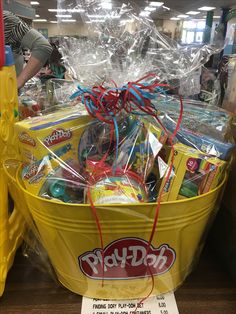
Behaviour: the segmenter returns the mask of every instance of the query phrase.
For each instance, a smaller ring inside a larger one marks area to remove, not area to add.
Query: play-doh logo
[[[33,164],[28,167],[27,166],[25,170],[24,168],[23,174],[23,178],[27,180],[28,180],[35,176],[40,174],[44,171],[45,167],[45,165],[42,166],[42,165]]]
[[[105,279],[109,280],[116,279],[130,279],[141,278],[160,275],[170,270],[174,263],[176,258],[176,255],[174,250],[166,244],[163,244],[157,248],[155,248],[151,245],[147,255],[148,246],[148,242],[142,239],[136,238],[123,238],[109,244],[104,250],[104,266],[103,264],[102,249],[97,249],[85,253],[78,257],[79,265],[82,272],[88,277],[94,279]],[[103,268],[104,270],[104,277],[103,274]]]
[[[43,143],[48,147],[58,144],[71,138],[72,137],[72,133],[71,130],[66,130],[62,128],[57,128],[59,129],[56,129],[49,135],[45,138],[44,137]]]
[[[21,142],[28,145],[35,147],[36,145],[36,144],[35,140],[31,137],[30,136],[27,132],[21,132],[18,136],[18,137],[20,141]]]

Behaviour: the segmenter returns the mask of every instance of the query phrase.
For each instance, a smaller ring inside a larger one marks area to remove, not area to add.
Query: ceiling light
[[[103,9],[111,10],[112,8],[112,3],[110,2],[103,2],[102,1],[101,6]]]
[[[176,16],[180,18],[185,18],[189,17],[189,15],[185,15],[184,14]]]
[[[146,9],[143,10],[147,11],[151,11],[149,12],[154,11],[157,9],[154,7],[148,7],[150,6],[144,8]]]
[[[216,7],[212,7],[204,6],[200,8],[198,8],[198,10],[203,11],[210,11],[216,9]]]
[[[61,22],[70,22],[68,23],[76,22],[76,19],[62,19]]]
[[[39,5],[39,2],[37,1],[31,1],[30,4],[33,5]]]
[[[152,6],[159,7],[163,5],[165,3],[163,2],[150,2],[149,5]]]
[[[67,9],[66,11],[70,13],[79,13],[82,12],[80,13],[85,12],[85,10],[81,8],[82,9],[78,9],[74,8],[75,9]]]
[[[169,11],[171,9],[169,7],[163,6],[163,8]]]
[[[200,13],[201,12],[195,11],[190,11],[185,14],[193,15],[196,15]]]
[[[97,20],[86,21],[86,23],[100,23],[105,22],[105,19],[103,19],[99,20],[101,19]]]
[[[178,17],[174,17],[170,18],[170,20],[174,20],[177,21],[181,19]]]
[[[35,17],[38,18],[41,16],[37,14],[36,13]]]
[[[213,19],[217,19],[221,18],[221,16],[213,16]],[[207,18],[207,16],[203,16],[203,18]]]
[[[57,21],[50,21],[50,23],[58,24],[57,23],[59,22]]]
[[[109,14],[104,15],[92,14],[88,14],[87,17],[91,18],[95,18],[100,19],[100,18],[104,19],[107,18],[116,19],[120,18],[120,15],[119,14],[113,15],[115,14],[111,15]]]
[[[48,9],[49,12],[67,12],[67,10],[65,9]]]
[[[47,22],[47,19],[34,19],[33,22]]]
[[[70,18],[73,16],[69,14],[57,14],[56,17],[63,18]]]

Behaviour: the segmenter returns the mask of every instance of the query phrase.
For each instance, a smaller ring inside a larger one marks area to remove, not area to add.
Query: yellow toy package
[[[27,189],[36,195],[38,194],[47,175],[53,172],[60,165],[66,165],[71,162],[69,161],[78,160],[78,146],[81,135],[85,127],[93,120],[88,116],[86,111],[81,111],[81,108],[75,107],[58,111],[44,116],[36,117],[19,122],[15,124],[15,129],[18,136],[20,153],[23,164],[22,179]]]
[[[223,175],[226,168],[227,162],[226,162],[215,157],[209,157],[209,155],[204,154],[193,148],[191,148],[183,144],[178,143],[174,145],[175,152],[175,156],[173,166],[173,170],[170,178],[167,183],[163,177],[161,188],[162,189],[165,183],[164,192],[162,197],[162,201],[173,201],[175,200],[193,197],[206,193],[217,187],[220,183],[223,178]],[[168,164],[170,164],[171,157],[170,156]]]

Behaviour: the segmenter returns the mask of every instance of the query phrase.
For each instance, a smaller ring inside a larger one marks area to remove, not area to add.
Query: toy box
[[[198,151],[183,144],[178,143],[174,145],[175,151],[175,155],[172,174],[169,180],[165,183],[165,178],[162,180],[161,190],[165,184],[164,190],[162,201],[173,201],[175,200],[193,197],[206,193],[215,188],[219,184],[222,179],[227,163],[215,157],[211,157]],[[170,164],[170,156],[168,164]]]
[[[19,150],[23,164],[22,179],[27,189],[33,193],[38,194],[47,175],[55,170],[61,164],[67,164],[74,160],[74,161],[78,160],[78,148],[79,140],[84,129],[93,120],[88,116],[86,111],[81,111],[81,108],[75,107],[58,111],[58,112],[39,117],[36,117],[16,123],[15,128],[19,141]]]

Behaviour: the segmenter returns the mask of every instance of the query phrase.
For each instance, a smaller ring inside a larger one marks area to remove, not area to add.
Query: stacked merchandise
[[[236,108],[235,103],[236,105],[236,92],[235,88],[236,72],[236,56],[232,55],[233,56],[224,56],[221,62],[219,70],[220,76],[220,80],[223,91],[223,93],[224,97],[222,107],[231,112],[236,113]]]
[[[211,244],[215,251],[215,252],[222,251],[221,258],[229,272],[232,278],[236,281],[236,273],[235,269],[236,257],[236,244],[235,240],[236,236],[235,229],[236,231],[236,209],[235,205],[236,201],[235,189],[236,171],[236,161],[234,157],[234,161],[231,168],[232,170],[229,175],[228,181],[222,201],[221,209],[218,214],[211,233],[210,234]],[[229,56],[224,56],[221,63],[219,70],[224,97],[222,105],[224,109],[233,112],[235,117],[236,109],[236,96],[235,92],[236,70],[236,55],[231,55]],[[232,133],[235,140],[236,138],[236,122],[235,120],[231,122]]]

